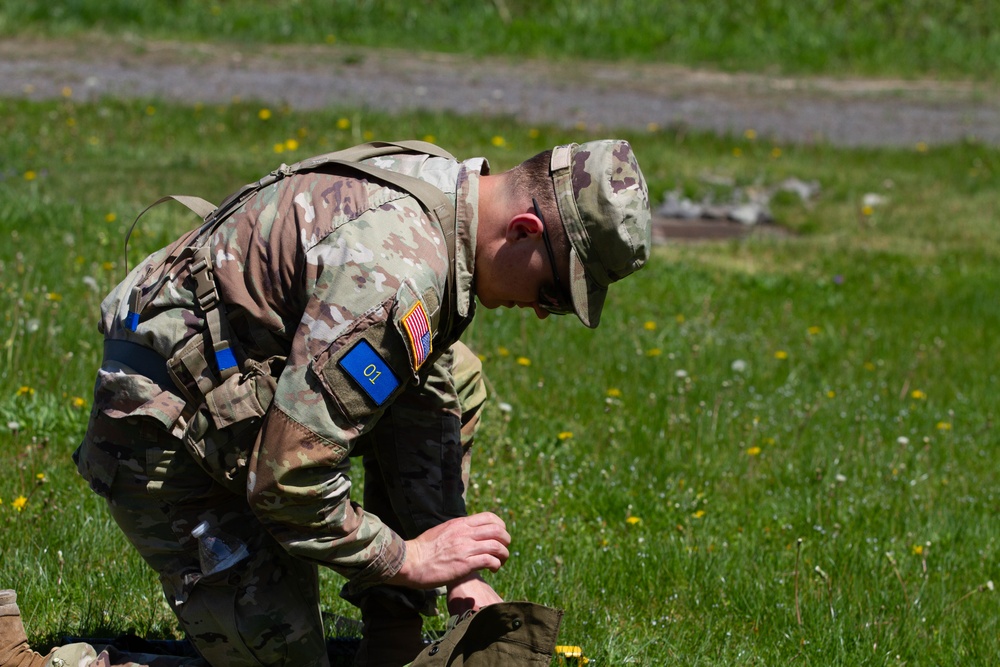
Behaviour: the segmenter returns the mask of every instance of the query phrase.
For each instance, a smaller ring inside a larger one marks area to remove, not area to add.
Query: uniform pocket
[[[326,393],[340,409],[343,415],[352,425],[363,429],[389,405],[415,378],[406,344],[390,317],[398,310],[395,297],[381,304],[361,317],[325,350],[311,361],[310,367]]]
[[[246,361],[246,373],[234,375],[206,394],[204,402],[191,418],[184,434],[184,441],[190,452],[213,478],[237,494],[244,495],[247,472],[247,462],[260,430],[263,418],[273,399],[276,385],[275,374],[279,373],[284,361],[280,356],[262,362]]]
[[[184,602],[176,606],[176,612],[186,632],[201,654],[210,664],[248,666],[265,665],[249,645],[253,638],[245,637],[246,623],[241,622],[239,600],[247,594],[235,576],[229,569],[209,576],[189,576],[178,582],[170,582],[180,594],[177,598]],[[268,645],[273,657],[277,642],[273,639]],[[268,664],[284,664],[279,659]]]

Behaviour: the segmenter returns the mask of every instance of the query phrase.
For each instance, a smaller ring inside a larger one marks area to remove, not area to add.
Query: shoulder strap
[[[229,197],[206,218],[206,229],[211,230],[215,223],[225,218],[258,191],[290,175],[304,172],[330,170],[339,168],[358,172],[394,186],[411,194],[439,226],[444,234],[449,261],[446,289],[449,304],[443,309],[444,317],[438,322],[438,330],[445,336],[449,336],[457,306],[457,293],[452,276],[456,262],[455,209],[449,197],[436,187],[421,179],[361,162],[377,156],[403,153],[424,154],[451,159],[456,159],[449,153],[431,143],[413,140],[396,142],[376,141],[312,157],[289,166],[284,164],[258,181],[246,185]]]
[[[226,216],[256,192],[292,174],[310,171],[320,171],[338,166],[357,171],[404,190],[414,196],[441,227],[446,237],[450,263],[455,262],[454,221],[454,208],[449,198],[436,187],[418,178],[366,164],[361,161],[384,155],[403,153],[424,154],[451,159],[456,159],[449,152],[427,142],[413,140],[396,142],[378,141],[370,142],[345,149],[312,157],[289,166],[284,164],[259,180],[246,185],[228,198],[205,219],[208,224]]]
[[[457,300],[456,288],[452,277],[456,259],[455,236],[455,209],[449,197],[439,189],[421,179],[361,162],[378,156],[402,153],[423,154],[452,159],[456,159],[450,153],[428,142],[412,140],[395,142],[375,141],[309,158],[289,166],[284,164],[257,181],[248,184],[228,197],[217,207],[201,198],[183,195],[171,195],[160,198],[141,212],[129,228],[125,240],[125,267],[128,274],[128,241],[137,222],[148,211],[159,204],[171,200],[179,202],[204,219],[204,223],[197,234],[202,239],[194,241],[195,253],[210,235],[211,231],[256,192],[290,175],[303,172],[340,168],[358,172],[394,186],[411,194],[439,226],[444,234],[449,260],[446,289],[449,302],[437,329],[446,336],[450,333]],[[133,330],[137,325],[141,309],[139,288],[132,291],[127,326]],[[222,305],[216,300],[211,311]]]
[[[159,199],[148,206],[141,212],[137,216],[129,228],[126,234],[124,244],[124,264],[126,276],[128,273],[128,245],[130,237],[139,219],[151,209],[160,204],[171,200],[179,202],[204,219],[205,219],[216,209],[215,205],[199,197],[183,195],[167,195]]]

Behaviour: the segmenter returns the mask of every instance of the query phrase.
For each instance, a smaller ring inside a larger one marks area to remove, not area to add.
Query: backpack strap
[[[246,185],[226,199],[209,215],[203,216],[209,224],[226,216],[258,191],[290,175],[310,171],[321,171],[340,167],[359,172],[408,192],[415,197],[440,226],[445,235],[449,256],[450,266],[455,264],[454,207],[447,195],[429,183],[418,178],[366,164],[361,161],[381,156],[402,153],[423,154],[455,160],[454,156],[439,147],[424,141],[411,140],[397,142],[375,141],[312,157],[289,166],[284,164],[257,181]]]
[[[173,200],[179,202],[204,219],[206,219],[217,207],[206,200],[196,196],[180,195],[167,195],[159,199],[148,206],[141,212],[137,216],[127,231],[124,243],[124,263],[126,276],[128,272],[128,245],[130,237],[134,229],[140,218],[144,216],[149,210],[162,203]]]
[[[158,284],[149,292],[151,296],[157,293],[177,262],[188,261],[196,284],[196,299],[205,316],[207,326],[205,350],[213,349],[217,372],[224,381],[238,370],[238,362],[229,342],[227,320],[215,285],[209,239],[213,230],[248,199],[262,189],[286,177],[302,172],[336,170],[353,171],[389,184],[412,195],[444,233],[449,261],[446,286],[449,302],[438,324],[439,333],[446,337],[450,334],[457,305],[457,296],[453,276],[456,258],[455,235],[455,209],[449,197],[442,191],[424,180],[361,162],[375,157],[401,153],[423,154],[455,160],[450,153],[428,142],[418,141],[385,142],[377,141],[309,158],[289,166],[284,164],[257,181],[246,185],[228,197],[217,207],[198,197],[175,195],[162,197],[142,211],[129,228],[125,241],[125,267],[128,268],[128,241],[139,219],[152,208],[166,201],[177,201],[204,219],[204,224],[191,233],[191,245],[165,259]],[[136,331],[143,305],[143,290],[137,284],[130,293],[128,315],[124,324],[130,331]]]
[[[444,234],[449,261],[446,283],[446,292],[449,302],[438,325],[439,333],[446,337],[450,335],[457,306],[457,294],[452,275],[456,263],[455,209],[449,197],[439,189],[424,180],[362,162],[375,157],[400,153],[423,154],[455,160],[455,156],[433,144],[423,141],[412,140],[397,142],[375,141],[309,158],[289,166],[284,164],[257,181],[246,185],[226,199],[206,219],[206,229],[210,232],[216,223],[224,219],[258,191],[290,175],[312,171],[334,171],[338,169],[353,171],[389,184],[414,196],[427,213],[438,225]]]

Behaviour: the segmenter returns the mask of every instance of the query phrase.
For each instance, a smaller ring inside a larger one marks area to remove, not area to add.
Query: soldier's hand
[[[400,572],[386,583],[420,589],[427,589],[450,584],[458,581],[477,571],[485,569],[495,572],[500,569],[509,557],[508,547],[511,539],[503,521],[493,513],[485,512],[470,516],[453,519],[434,527],[412,540],[407,541],[406,557]]]
[[[482,607],[504,601],[496,592],[488,585],[477,572],[463,579],[448,586],[447,603],[449,614],[454,615],[460,615],[469,610],[478,610]]]

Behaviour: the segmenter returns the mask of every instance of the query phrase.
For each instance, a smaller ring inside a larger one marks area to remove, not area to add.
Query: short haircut
[[[546,150],[524,161],[504,174],[507,179],[508,195],[515,200],[530,203],[532,197],[536,200],[544,218],[549,236],[558,254],[568,254],[568,247],[555,196],[555,189],[550,173],[551,150]]]

